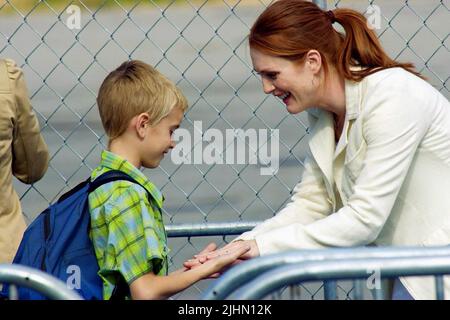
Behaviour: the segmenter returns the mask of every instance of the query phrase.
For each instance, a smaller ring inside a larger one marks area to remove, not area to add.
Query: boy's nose
[[[171,141],[169,148],[172,149],[176,146],[176,142],[175,141]]]

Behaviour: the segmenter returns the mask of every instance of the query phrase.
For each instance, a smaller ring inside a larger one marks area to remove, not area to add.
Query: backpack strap
[[[89,184],[88,193],[95,191],[99,187],[107,183],[120,180],[130,181],[131,182],[139,185],[145,189],[150,200],[151,195],[144,186],[143,186],[134,179],[127,174],[121,171],[117,170],[111,170],[101,175],[92,182],[90,177],[84,181],[78,184],[78,185],[67,192],[60,197],[57,202],[61,202],[75,193],[86,186],[86,184]]]
[[[124,181],[128,181],[139,185],[144,188],[149,196],[151,196],[150,195],[146,188],[139,183],[137,181],[127,174],[121,171],[117,170],[111,170],[101,175],[91,182],[90,183],[88,191],[90,193],[94,191],[99,187],[107,183],[120,180]]]
[[[145,189],[149,198],[152,197],[151,196],[147,189],[130,176],[122,171],[116,170],[111,170],[97,177],[94,181],[90,182],[88,192],[90,193],[94,191],[99,187],[107,183],[115,181],[128,181],[139,185]],[[131,293],[128,285],[123,278],[124,277],[119,277],[118,282],[114,287],[110,300],[122,300]]]

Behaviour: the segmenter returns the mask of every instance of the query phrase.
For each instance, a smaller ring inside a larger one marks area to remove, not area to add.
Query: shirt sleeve
[[[298,223],[278,228],[257,236],[256,241],[262,255],[291,249],[310,249],[328,247],[342,247],[366,245],[371,243],[377,238],[389,216],[421,140],[426,132],[430,116],[424,113],[418,95],[404,94],[405,90],[405,82],[397,79],[387,79],[382,84],[375,88],[366,102],[366,107],[363,115],[363,134],[367,148],[360,173],[355,182],[353,194],[349,198],[347,204],[338,211],[328,216],[307,225],[303,225]]]
[[[115,257],[106,261],[116,261],[111,265],[105,265],[100,272],[101,275],[108,275],[112,272],[117,271],[121,273],[127,283],[129,284],[144,274],[151,272],[157,274],[164,270],[164,265],[167,255],[166,237],[159,210],[151,205],[148,200],[146,192],[140,187],[132,185],[125,189],[115,202],[108,202],[105,209],[107,213],[106,222],[108,226],[108,235],[106,249],[106,254],[110,254]]]
[[[48,167],[49,157],[48,148],[41,135],[38,121],[31,107],[27,89],[22,70],[11,60],[5,60],[7,67],[11,90],[16,108],[16,122],[14,125],[13,142],[12,146],[13,156],[13,161],[12,165],[13,173],[18,179],[25,183],[32,183],[37,181],[43,177]]]

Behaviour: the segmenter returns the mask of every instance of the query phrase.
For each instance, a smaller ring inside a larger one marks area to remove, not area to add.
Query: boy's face
[[[158,123],[156,125],[148,127],[144,143],[145,147],[142,151],[142,165],[147,168],[154,168],[158,167],[165,154],[171,149],[175,147],[175,143],[172,139],[172,134],[179,126],[183,117],[183,112],[179,107],[174,107],[169,114]]]

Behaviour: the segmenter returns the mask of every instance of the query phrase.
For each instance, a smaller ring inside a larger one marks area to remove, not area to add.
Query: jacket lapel
[[[331,114],[329,112],[321,110],[318,120],[312,130],[309,145],[311,152],[316,162],[326,178],[328,194],[329,193],[333,194],[331,186],[333,185],[333,168],[332,170],[334,149],[335,145],[334,140],[333,119]]]
[[[346,112],[343,130],[340,138],[336,147],[334,154],[334,159],[336,159],[342,151],[344,151],[347,146],[348,142],[348,133],[354,120],[358,117],[360,112],[361,90],[362,82],[357,83],[352,81],[345,80],[345,90],[346,108]]]
[[[333,116],[330,112],[322,110],[316,113],[318,119],[312,130],[309,145],[311,152],[316,162],[323,173],[326,183],[328,194],[334,198],[333,183],[334,183],[333,166],[334,159],[345,149],[348,143],[348,133],[352,123],[359,115],[360,110],[361,92],[361,83],[345,80],[346,112],[344,127],[342,134],[337,146],[335,145]]]

